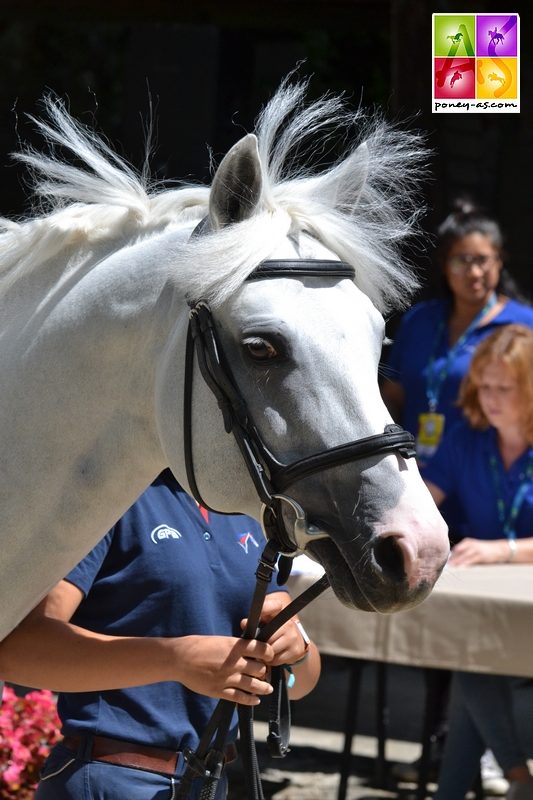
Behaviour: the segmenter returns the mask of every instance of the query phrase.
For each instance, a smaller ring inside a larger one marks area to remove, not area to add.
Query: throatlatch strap
[[[192,433],[192,400],[195,347],[190,324],[187,331],[185,363],[185,374],[183,408],[183,427],[185,464],[188,484],[191,492],[195,500],[204,507],[206,507],[196,482],[193,458]]]

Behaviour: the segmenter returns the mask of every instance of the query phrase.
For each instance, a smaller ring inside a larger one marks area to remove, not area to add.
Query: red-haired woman
[[[444,438],[424,473],[429,489],[437,504],[452,496],[458,499],[467,521],[468,535],[452,549],[450,564],[461,567],[476,564],[503,562],[533,562],[533,330],[523,325],[507,325],[490,334],[478,347],[460,389],[459,402],[466,420],[455,425]],[[533,800],[533,783],[514,723],[510,677],[457,672],[454,677],[448,734],[438,780],[439,788],[434,800],[463,799],[477,773],[480,759],[486,747],[491,749],[510,783],[508,800]]]

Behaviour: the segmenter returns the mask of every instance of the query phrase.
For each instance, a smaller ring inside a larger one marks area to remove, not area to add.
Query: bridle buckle
[[[283,554],[289,557],[293,557],[304,551],[309,541],[321,538],[326,538],[328,534],[313,524],[308,523],[307,516],[301,505],[292,498],[283,494],[272,494],[273,501],[277,501],[277,507],[275,517],[277,524],[277,533],[276,538],[280,539],[280,527],[283,531],[281,516],[281,505],[285,503],[290,506],[295,515],[290,542],[293,547],[292,550],[283,549]],[[271,524],[266,520],[267,513],[272,511],[272,504],[269,506],[263,503],[261,509],[261,521],[265,531]]]

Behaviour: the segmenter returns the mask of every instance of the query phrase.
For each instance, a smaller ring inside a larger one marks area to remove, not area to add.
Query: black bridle
[[[393,453],[409,458],[415,455],[414,437],[398,425],[387,425],[383,433],[363,438],[316,453],[289,464],[282,464],[265,444],[251,416],[226,360],[218,338],[211,310],[207,302],[201,300],[191,306],[187,342],[184,399],[184,452],[187,477],[190,489],[197,502],[208,508],[197,486],[194,469],[192,431],[192,409],[194,354],[195,349],[202,377],[215,396],[222,413],[226,432],[233,433],[259,497],[264,507],[267,537],[271,538],[276,530],[282,552],[290,554],[303,549],[311,537],[317,538],[316,529],[309,529],[304,512],[296,502],[282,493],[292,484],[320,471],[366,458]],[[261,263],[247,279],[254,280],[284,277],[325,277],[354,279],[354,268],[344,262],[321,260],[269,260]],[[288,503],[296,513],[296,522],[293,536],[287,533],[279,512],[283,502]]]
[[[283,493],[293,483],[323,470],[371,457],[393,453],[409,458],[415,455],[415,438],[396,424],[387,425],[383,433],[352,441],[308,456],[290,464],[281,463],[265,444],[250,414],[223,353],[209,304],[201,300],[191,305],[186,349],[184,391],[184,452],[187,477],[191,493],[200,505],[209,508],[203,499],[196,482],[193,457],[192,422],[194,359],[195,351],[202,376],[216,398],[223,417],[226,433],[233,433],[263,507],[263,526],[268,540],[256,573],[257,582],[244,637],[266,641],[287,621],[330,585],[326,575],[294,600],[273,620],[263,627],[259,627],[260,614],[269,583],[278,564],[278,583],[284,583],[288,577],[293,556],[313,539],[328,535],[308,522],[305,512],[295,500]],[[224,748],[235,704],[220,700],[203,734],[196,752],[186,751],[188,765],[176,797],[187,798],[194,777],[202,776],[206,782],[201,795],[202,800],[209,800],[215,796],[217,782],[222,772]],[[319,277],[355,279],[354,268],[340,261],[299,260],[268,260],[261,263],[247,279]],[[251,707],[240,705],[239,720],[249,798],[263,799],[253,735]],[[282,729],[278,714],[271,721],[269,740],[270,754],[279,757],[288,753],[288,731]],[[282,668],[276,668],[274,703],[278,712],[283,701],[288,709],[285,680]],[[292,508],[295,518],[292,532],[287,532],[282,516],[283,502]]]

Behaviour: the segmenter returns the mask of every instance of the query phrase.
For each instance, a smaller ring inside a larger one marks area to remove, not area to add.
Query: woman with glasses
[[[473,352],[480,341],[502,324],[521,323],[533,327],[533,308],[517,299],[519,294],[503,265],[503,237],[498,223],[467,202],[458,201],[455,209],[439,227],[435,260],[443,279],[444,297],[416,304],[402,319],[388,360],[387,378],[382,387],[384,398],[394,418],[417,437],[417,449],[419,462],[424,466],[436,450],[445,429],[461,418],[460,410],[456,404],[460,382],[467,371]]]
[[[533,328],[533,308],[521,300],[514,283],[504,267],[503,238],[499,224],[469,202],[457,201],[454,209],[439,226],[435,259],[442,281],[442,297],[416,304],[401,320],[388,360],[387,378],[382,385],[383,397],[394,419],[417,437],[417,457],[422,468],[428,465],[445,432],[461,419],[461,410],[457,404],[460,384],[467,372],[476,346],[491,333],[510,323],[520,323]],[[435,709],[436,727],[432,736],[431,778],[438,770],[447,728],[447,712],[450,672],[426,670],[427,689],[438,705]],[[467,534],[463,511],[455,497],[449,496],[439,508],[449,526],[452,546]],[[506,788],[487,753],[483,774],[485,789]],[[399,781],[418,781],[419,762],[398,765],[392,771]]]

